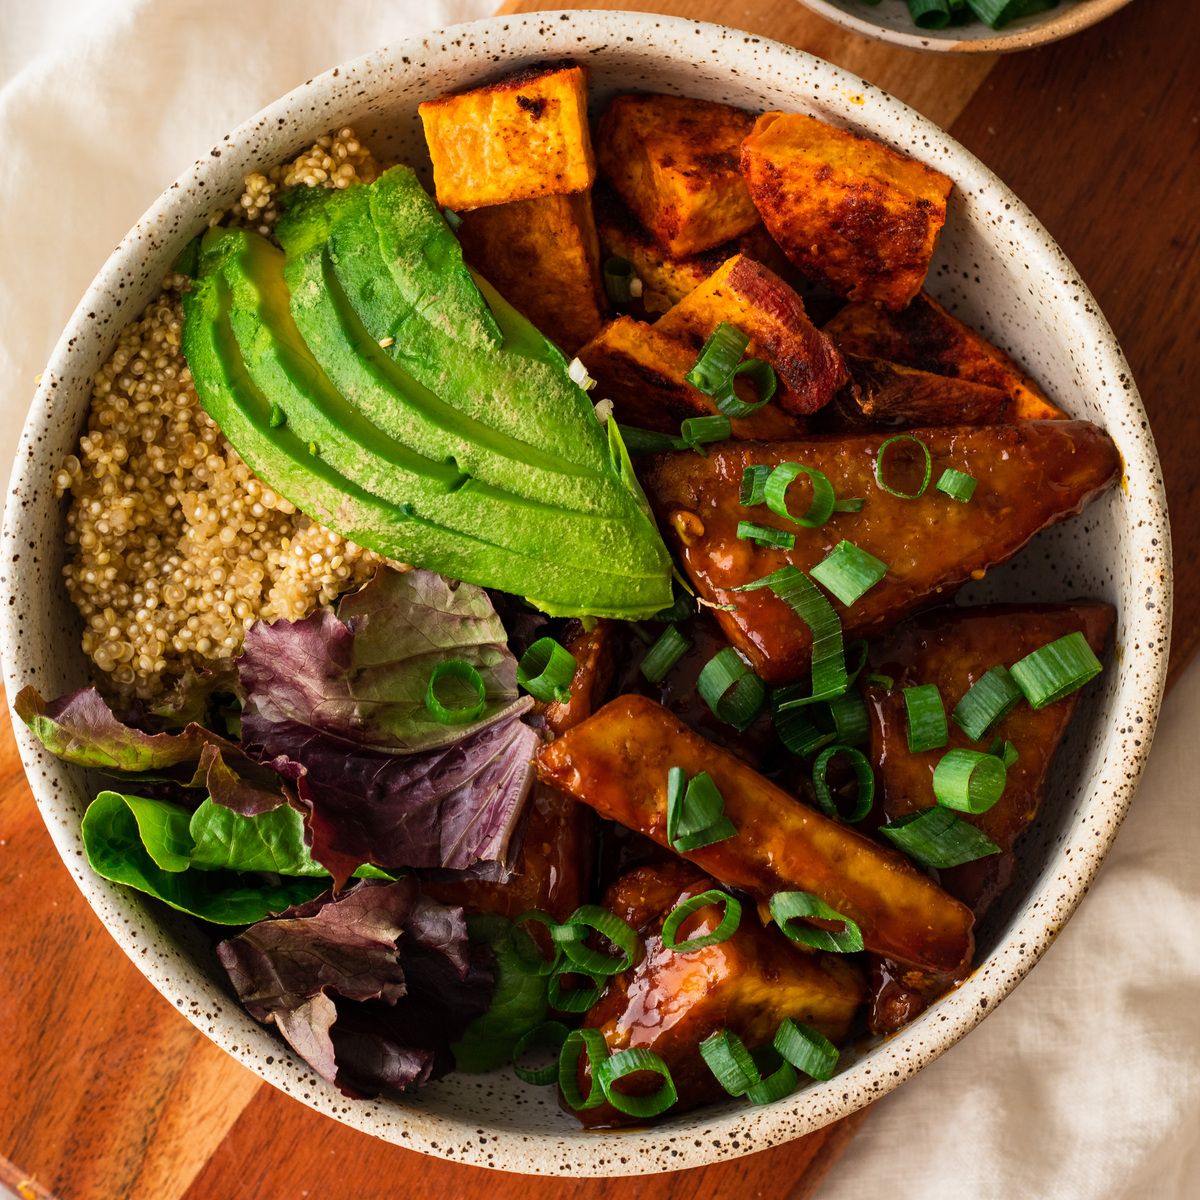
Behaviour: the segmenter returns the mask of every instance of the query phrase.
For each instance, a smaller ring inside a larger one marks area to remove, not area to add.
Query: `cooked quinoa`
[[[245,631],[255,620],[296,619],[370,577],[380,558],[305,517],[253,475],[200,405],[181,349],[183,276],[172,275],[138,321],[123,330],[114,353],[95,378],[86,432],[55,478],[59,494],[70,493],[66,538],[74,553],[64,570],[68,591],[86,623],[81,644],[111,692],[152,701],[182,677],[239,653]],[[374,180],[380,169],[349,128],[321,139],[292,163],[247,178],[243,197],[227,217],[268,230],[275,220],[277,189],[295,184],[335,187]]]

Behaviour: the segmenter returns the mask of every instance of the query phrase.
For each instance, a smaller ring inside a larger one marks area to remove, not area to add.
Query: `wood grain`
[[[97,923],[58,860],[24,781],[5,717],[0,716],[0,1027],[6,1035],[0,1073],[0,1183],[63,1200],[211,1200],[280,1200],[307,1195],[368,1200],[415,1194],[496,1200],[597,1200],[634,1195],[652,1200],[705,1200],[712,1196],[808,1198],[866,1114],[774,1151],[679,1175],[605,1181],[535,1180],[442,1163],[379,1142],[311,1112],[224,1056],[158,996]],[[1200,371],[1194,329],[1200,285],[1200,223],[1195,73],[1187,53],[1200,42],[1200,6],[1145,0],[1081,36],[1042,50],[998,60],[919,55],[867,42],[823,22],[791,0],[639,0],[626,4],[593,0],[594,6],[702,15],[817,52],[892,91],[945,126],[1011,184],[1053,232],[1096,295],[1128,354],[1158,439],[1173,511],[1189,517],[1200,497],[1200,409],[1190,395]],[[1200,525],[1184,520],[1176,527],[1177,616],[1172,660],[1175,673],[1200,649]],[[562,7],[551,4],[511,4],[508,9]]]

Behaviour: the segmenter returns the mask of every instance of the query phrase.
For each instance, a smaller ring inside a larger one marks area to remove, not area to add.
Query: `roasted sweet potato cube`
[[[951,314],[923,291],[898,313],[872,303],[852,303],[845,306],[824,328],[844,354],[884,359],[912,368],[1002,390],[1012,399],[1014,419],[1064,419],[1067,415],[1052,403],[1038,383],[1025,373],[1009,356]]]
[[[621,95],[614,98],[597,125],[596,154],[599,168],[641,223],[672,256],[687,256],[721,244],[748,232],[759,220],[739,168],[739,147],[755,122],[749,113],[718,103],[665,95]]]
[[[596,337],[578,351],[578,356],[597,383],[595,395],[612,400],[617,421],[661,433],[678,434],[682,419],[718,413],[715,401],[686,382],[685,376],[695,363],[698,353],[681,342],[631,317],[620,317],[606,325]],[[730,419],[732,437],[772,440],[794,436],[803,426],[772,402],[747,417]]]
[[[679,1097],[669,1116],[726,1095],[699,1052],[700,1041],[723,1028],[735,1034],[751,1049],[771,1042],[782,1020],[790,1018],[820,1031],[836,1043],[846,1038],[850,1022],[865,993],[859,967],[836,956],[800,952],[773,928],[764,929],[751,913],[744,914],[736,934],[720,944],[682,954],[665,947],[661,935],[664,918],[677,905],[716,884],[692,868],[675,869],[639,869],[621,879],[607,894],[604,905],[620,915],[649,917],[634,924],[643,937],[644,954],[632,969],[611,980],[601,1000],[587,1013],[582,1025],[600,1030],[611,1053],[630,1048],[646,1049],[660,1056],[669,1068]],[[607,1104],[576,1114],[588,1127],[626,1125],[635,1121]],[[682,929],[690,937],[712,931],[720,919],[719,907],[701,909]],[[580,1083],[585,1093],[590,1084],[584,1055],[580,1065]],[[639,1092],[637,1080],[619,1086],[633,1094]]]
[[[458,234],[468,263],[480,272],[502,295],[571,356],[600,329],[605,302],[599,269],[599,248],[588,192],[555,195],[480,208],[464,214]]]
[[[806,115],[772,112],[761,116],[742,146],[741,163],[752,198],[773,238],[803,274],[854,300],[877,300],[894,309],[902,308],[921,289],[945,215],[952,181],[945,175],[874,140],[832,126]]]
[[[880,359],[844,355],[852,384],[837,397],[850,416],[849,425],[855,428],[870,426],[909,427],[925,425],[1001,424],[1008,420],[1013,406],[1008,394],[999,389],[957,378],[934,374]]]
[[[912,434],[929,449],[933,482],[949,467],[974,476],[978,485],[970,503],[957,503],[930,485],[918,499],[901,499],[880,489],[875,478],[876,459],[887,433],[869,433],[763,444],[729,442],[711,449],[704,459],[690,453],[657,455],[648,460],[639,474],[659,523],[701,598],[717,606],[715,613],[731,642],[749,657],[757,672],[770,683],[787,683],[806,676],[811,658],[811,635],[806,622],[768,587],[747,591],[736,590],[788,564],[807,572],[845,538],[887,564],[888,574],[850,607],[832,599],[848,637],[864,636],[890,626],[910,612],[950,596],[955,589],[1012,556],[1040,529],[1074,514],[1118,478],[1121,462],[1115,445],[1101,429],[1084,421],[1056,421],[997,426],[956,426],[918,429]],[[738,491],[745,468],[758,464],[774,467],[788,460],[819,469],[830,479],[837,496],[866,498],[861,513],[836,513],[818,529],[794,527],[795,546],[790,550],[762,547],[736,536],[740,520],[761,520],[768,509],[742,507]],[[886,479],[911,492],[920,484],[923,458],[916,444],[902,441],[888,452]]]
[[[682,341],[697,356],[706,339],[722,321],[733,325],[750,339],[746,354],[768,361],[775,369],[778,380],[777,402],[788,411],[800,415],[811,414],[826,405],[847,379],[844,363],[832,342],[809,322],[802,299],[768,268],[743,255],[734,256],[658,320],[655,327],[660,332]]]
[[[595,169],[587,117],[586,73],[580,66],[567,66],[523,71],[495,83],[422,103],[419,108],[432,165],[438,204],[458,211],[534,198],[583,191],[593,184]]]
[[[707,771],[723,797],[725,812],[739,832],[733,837],[681,855],[728,886],[744,889],[765,902],[777,891],[809,891],[859,925],[867,948],[930,969],[956,975],[967,968],[972,950],[972,914],[902,856],[795,800],[731,753],[703,739],[657,703],[639,695],[617,697],[592,717],[538,751],[538,776],[609,818],[666,846],[667,779],[670,768],[681,767],[689,777]]]

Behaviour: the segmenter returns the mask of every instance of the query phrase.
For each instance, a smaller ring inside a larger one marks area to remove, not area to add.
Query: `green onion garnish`
[[[561,1022],[551,1020],[543,1022],[523,1034],[514,1045],[511,1057],[514,1072],[522,1081],[536,1085],[547,1085],[557,1082],[559,1071],[559,1058],[563,1046],[571,1031]],[[520,1061],[525,1054],[536,1049],[552,1052],[553,1056],[549,1063],[539,1067],[525,1067]]]
[[[755,506],[765,503],[765,484],[771,473],[771,467],[760,464],[746,467],[743,473],[739,491],[739,501],[742,506],[747,507]]]
[[[961,503],[966,503],[971,500],[977,485],[976,479],[969,474],[946,467],[935,486],[938,491]]]
[[[909,814],[879,828],[879,832],[910,857],[925,867],[941,869],[953,867],[999,852],[999,848],[982,832],[947,809],[936,807]]]
[[[551,915],[539,909],[531,909],[514,918],[510,932],[510,944],[523,969],[528,974],[542,976],[551,974],[558,968],[561,958],[561,951],[553,940],[553,933],[559,924]],[[551,957],[544,957],[537,943],[531,934],[519,927],[529,921],[541,924],[550,932],[553,950]]]
[[[551,931],[551,936],[569,960],[568,970],[574,970],[593,976],[606,977],[622,973],[632,967],[637,950],[637,934],[627,923],[610,911],[598,905],[582,905],[566,921]],[[620,951],[618,958],[585,945],[589,930],[599,933]]]
[[[706,444],[727,440],[731,434],[730,419],[724,415],[710,415],[685,419],[681,424],[680,437],[686,446],[702,453],[701,447]]]
[[[604,1099],[604,1094],[597,1077],[599,1065],[607,1060],[608,1052],[607,1045],[601,1033],[594,1028],[580,1028],[571,1032],[565,1040],[560,1051],[558,1065],[558,1082],[564,1100],[573,1110],[580,1111],[600,1106]],[[588,1095],[584,1097],[580,1092],[578,1082],[578,1067],[580,1056],[586,1052],[590,1071],[590,1083]]]
[[[672,624],[665,628],[643,659],[640,668],[643,677],[650,683],[660,683],[691,647],[692,643],[681,633],[676,625]]]
[[[869,646],[865,639],[857,638],[846,647],[845,657],[849,684],[854,683],[866,665],[869,655]]]
[[[739,927],[742,910],[740,902],[729,893],[716,889],[710,889],[689,898],[674,908],[664,922],[661,935],[664,946],[679,953],[687,953],[720,943],[732,937]],[[676,934],[687,919],[701,909],[716,904],[724,905],[722,918],[717,927],[708,933],[677,942]]]
[[[928,447],[922,440],[911,434],[898,434],[889,438],[881,445],[877,455],[875,467],[875,479],[881,489],[898,498],[909,500],[916,499],[923,495],[929,484],[932,472],[932,458]],[[885,459],[889,447],[904,441],[913,443],[919,447],[924,457],[924,473],[921,485],[916,492],[908,493],[893,487],[884,479]]]
[[[824,704],[815,707],[814,715],[819,714],[824,706],[830,716],[837,743],[844,746],[855,746],[865,744],[869,740],[870,724],[865,701],[857,691],[849,691],[842,696],[833,698]]]
[[[702,669],[697,680],[697,690],[718,719],[742,731],[750,725],[761,710],[766,694],[766,687],[733,647],[726,647],[715,655]]]
[[[834,512],[856,513],[862,510],[865,505],[865,498],[847,498],[836,500],[834,506]]]
[[[784,549],[793,549],[795,542],[795,535],[790,532],[771,527],[759,525],[751,522],[743,521],[738,523],[736,535],[739,539],[752,540],[759,544]]]
[[[773,1046],[784,1059],[797,1069],[815,1079],[824,1080],[831,1078],[836,1068],[840,1053],[836,1046],[820,1032],[806,1025],[784,1018],[773,1040]]]
[[[646,1118],[658,1115],[670,1108],[677,1100],[677,1092],[668,1067],[662,1058],[653,1052],[642,1048],[628,1048],[617,1052],[602,1061],[594,1072],[601,1087],[604,1097],[612,1107],[627,1115]],[[648,1071],[658,1074],[664,1081],[657,1091],[649,1095],[630,1095],[618,1090],[615,1085],[622,1078]]]
[[[953,710],[952,716],[955,721],[972,740],[978,741],[1019,703],[1023,694],[1006,668],[1000,664],[992,667],[971,686]]]
[[[908,0],[908,8],[912,19],[918,27],[929,29],[944,29],[950,22],[951,16],[948,0]]]
[[[707,772],[701,772],[685,783],[686,775],[682,768],[673,767],[668,770],[666,829],[669,844],[679,853],[685,853],[736,836],[737,829],[725,814],[723,797]]]
[[[850,953],[861,951],[864,945],[861,931],[856,923],[828,906],[817,896],[801,891],[780,891],[772,896],[769,904],[770,914],[785,935],[792,940],[811,947],[838,953]],[[808,918],[841,922],[844,929],[836,932],[805,923]]]
[[[736,367],[724,390],[713,397],[720,412],[731,418],[744,418],[753,415],[772,399],[777,389],[777,378],[774,368],[768,363],[755,357],[744,361]],[[736,393],[734,386],[737,376],[748,375],[759,398],[754,402],[743,401]]]
[[[688,445],[679,437],[628,425],[620,425],[619,429],[625,446],[629,454],[633,455],[655,453],[688,449]]]
[[[1006,769],[1002,758],[971,749],[952,749],[945,754],[936,766],[933,777],[933,791],[939,805],[973,814],[985,813],[1001,798],[1006,782]]]
[[[996,738],[989,748],[988,753],[1000,758],[1006,769],[1009,769],[1019,761],[1019,755],[1014,745],[1011,741]]]
[[[891,675],[871,673],[866,676],[866,683],[869,685],[879,686],[889,691],[893,689],[895,685],[895,680]]]
[[[750,1087],[746,1093],[747,1100],[756,1105],[760,1105],[774,1102],[794,1092],[798,1082],[797,1072],[793,1066],[774,1052],[773,1047],[763,1046],[754,1052],[757,1067],[760,1061],[770,1055],[779,1064],[773,1072]]]
[[[809,574],[821,584],[846,606],[851,606],[869,590],[884,578],[888,569],[887,564],[847,540],[841,540],[822,561],[811,568]]]
[[[1102,672],[1102,665],[1088,644],[1082,632],[1076,631],[1042,647],[1015,663],[1010,669],[1011,676],[1034,709],[1040,709],[1074,692]]]
[[[903,694],[907,716],[907,737],[909,752],[916,753],[937,749],[946,745],[949,739],[948,727],[943,702],[937,686],[932,684],[904,687]]]
[[[559,966],[548,978],[547,991],[547,1000],[549,1007],[557,1011],[577,1013],[586,1012],[598,1001],[605,987],[605,978],[579,969],[568,962],[562,962]],[[564,988],[563,979],[568,976],[577,976],[588,980],[590,986],[570,988]]]
[[[783,462],[773,469],[765,484],[764,495],[767,507],[780,516],[793,521],[807,528],[815,528],[824,524],[832,514],[836,498],[833,486],[826,475],[819,470],[794,462]],[[810,506],[802,515],[796,515],[789,510],[787,503],[787,493],[793,482],[803,474],[810,482],[813,496]]]
[[[425,701],[426,708],[436,722],[451,725],[473,722],[482,715],[487,705],[485,684],[478,670],[465,660],[453,659],[437,664],[430,676],[426,690]],[[460,705],[451,705],[444,702],[438,694],[438,690],[443,681],[452,681],[466,687],[471,693],[470,702]]]
[[[873,805],[875,789],[875,778],[871,765],[861,751],[845,745],[832,745],[821,751],[813,763],[813,784],[818,805],[825,814],[837,820],[841,817],[826,779],[829,764],[837,755],[843,755],[850,763],[854,773],[856,785],[855,807],[844,819],[848,823],[858,823],[869,814]]]
[[[706,339],[696,363],[685,375],[686,381],[705,395],[714,396],[725,390],[749,342],[749,338],[729,323],[721,322]]]
[[[706,1064],[721,1085],[731,1096],[738,1097],[746,1094],[751,1087],[762,1078],[749,1052],[739,1037],[728,1030],[722,1029],[711,1034],[699,1044],[699,1051]]]
[[[966,0],[973,14],[992,28],[997,29],[1012,20],[1046,10],[1057,5],[1058,0]]]
[[[633,264],[628,259],[614,255],[606,259],[603,265],[603,280],[606,294],[611,302],[615,305],[627,303],[633,298],[632,285],[636,276]]]
[[[836,740],[836,732],[820,729],[810,718],[809,714],[815,712],[816,708],[797,707],[774,713],[774,725],[776,734],[790,752],[800,757],[806,757]]]
[[[518,663],[517,674],[517,683],[541,702],[553,701],[566,702],[570,697],[570,685],[577,667],[574,656],[550,637],[543,637],[534,642],[525,652]]]

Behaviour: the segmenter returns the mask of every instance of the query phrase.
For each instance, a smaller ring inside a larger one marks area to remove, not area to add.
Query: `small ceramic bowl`
[[[79,623],[62,587],[64,504],[54,496],[53,477],[84,423],[92,376],[210,212],[233,201],[248,170],[285,159],[329,128],[352,124],[380,158],[427,164],[416,106],[423,99],[539,62],[570,57],[588,64],[595,106],[615,92],[635,89],[674,92],[758,109],[803,110],[871,135],[946,171],[957,185],[928,286],[944,303],[1024,362],[1071,413],[1105,425],[1122,450],[1126,478],[1080,518],[1051,530],[974,592],[975,599],[1100,597],[1118,606],[1116,648],[1110,667],[1089,690],[1059,758],[1044,809],[1022,854],[1023,870],[1009,900],[980,931],[978,968],[961,987],[889,1041],[863,1042],[845,1055],[838,1075],[770,1106],[748,1107],[741,1099],[683,1115],[652,1129],[586,1133],[558,1108],[552,1089],[526,1086],[507,1073],[450,1076],[412,1097],[352,1102],[314,1076],[273,1033],[248,1017],[234,999],[206,938],[187,920],[91,874],[84,860],[78,826],[91,791],[83,773],[46,755],[18,723],[18,738],[31,787],[59,852],[89,903],[139,969],[199,1029],[258,1075],[315,1109],[400,1146],[467,1163],[533,1173],[606,1176],[689,1168],[785,1143],[878,1099],[948,1048],[986,1016],[1033,966],[1086,891],[1126,812],[1150,745],[1166,668],[1171,593],[1168,525],[1158,462],[1141,404],[1114,336],[1071,265],[1026,207],[988,170],[929,121],[859,78],[799,51],[726,28],[649,15],[575,11],[490,19],[382,49],[310,81],[226,136],[161,196],[103,266],[55,348],[26,424],[12,476],[4,527],[0,628],[7,695],[30,683],[50,697],[86,682]]]
[[[933,52],[974,53],[1014,52],[1050,43],[1080,32],[1124,7],[1131,0],[1063,0],[1059,7],[1016,20],[996,31],[979,21],[938,30],[921,29],[912,21],[906,0],[883,0],[874,6],[863,0],[798,0],[827,19],[854,32],[907,48]]]

